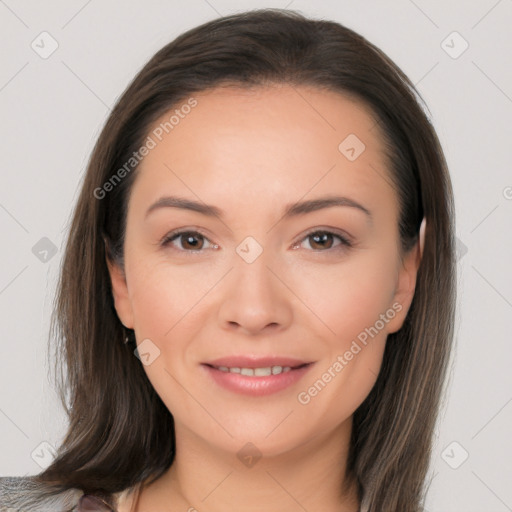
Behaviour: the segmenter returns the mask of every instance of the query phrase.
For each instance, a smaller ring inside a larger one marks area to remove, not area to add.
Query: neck
[[[168,511],[172,510],[222,512],[233,510],[274,512],[285,510],[302,512],[306,510],[322,510],[326,512],[357,512],[359,507],[355,484],[347,480],[346,467],[352,422],[350,418],[334,431],[318,435],[292,450],[270,457],[263,457],[258,460],[245,457],[245,464],[234,454],[214,447],[205,440],[196,437],[182,425],[176,425],[176,457],[170,469],[143,492],[141,498],[141,510]],[[243,449],[238,453],[252,455],[251,450],[246,448],[246,453]]]

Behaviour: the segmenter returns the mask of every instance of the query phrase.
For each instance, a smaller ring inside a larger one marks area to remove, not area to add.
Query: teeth
[[[218,366],[217,369],[224,372],[234,373],[238,373],[245,376],[256,377],[264,376],[277,375],[281,373],[285,373],[291,370],[291,367],[274,366],[270,367],[254,368],[244,368],[234,367],[230,368],[223,366]]]
[[[268,367],[264,367],[266,368],[258,368],[254,369],[254,376],[268,376],[272,374],[272,368]]]

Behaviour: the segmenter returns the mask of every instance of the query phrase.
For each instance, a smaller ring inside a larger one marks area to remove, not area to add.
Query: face
[[[125,244],[125,274],[109,263],[116,309],[123,324],[135,330],[137,342],[145,359],[144,370],[159,396],[174,416],[177,435],[204,442],[233,454],[250,441],[265,455],[282,454],[313,439],[335,433],[346,424],[373,387],[379,372],[387,335],[400,329],[412,299],[419,259],[417,248],[401,257],[398,230],[398,202],[374,119],[364,104],[335,93],[307,87],[275,86],[248,91],[235,88],[216,89],[194,95],[197,105],[184,110],[167,134],[161,127],[175,111],[161,117],[148,135],[157,143],[141,161],[129,200]],[[213,207],[215,214],[185,208],[170,197]],[[290,208],[307,201],[304,207]]]

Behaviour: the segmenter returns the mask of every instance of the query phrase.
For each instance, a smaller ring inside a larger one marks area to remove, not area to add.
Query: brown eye
[[[310,244],[313,249],[320,249],[331,248],[333,244],[333,235],[329,233],[320,232],[310,235],[309,234]]]
[[[162,244],[164,246],[170,246],[177,250],[187,252],[201,252],[205,247],[205,242],[211,244],[212,248],[217,248],[218,246],[211,243],[207,238],[197,231],[192,231],[182,231],[170,233],[163,239]],[[180,242],[178,246],[173,242],[178,241]]]
[[[318,231],[313,231],[306,235],[302,242],[307,240],[311,249],[315,251],[323,252],[332,249],[341,249],[351,247],[350,241],[342,235],[333,233],[329,231],[317,230]],[[294,247],[298,247],[302,244],[299,244]],[[340,242],[336,243],[336,238]]]
[[[204,243],[204,237],[201,235],[196,235],[192,233],[183,233],[177,236],[182,239],[182,248],[187,249],[199,250],[203,247]]]

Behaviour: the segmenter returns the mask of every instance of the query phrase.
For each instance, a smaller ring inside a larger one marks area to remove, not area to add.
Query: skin
[[[405,255],[400,253],[398,226],[398,199],[387,170],[383,144],[370,111],[362,103],[342,95],[313,88],[283,85],[247,90],[231,87],[194,94],[199,104],[142,160],[129,200],[125,246],[125,271],[108,261],[116,309],[122,323],[136,332],[137,344],[148,337],[161,353],[144,371],[175,419],[176,460],[166,473],[141,493],[137,511],[193,510],[215,512],[230,510],[254,511],[313,510],[356,512],[355,487],[341,494],[354,412],[371,391],[380,369],[387,335],[400,329],[412,300],[421,253],[418,245]],[[290,356],[315,363],[297,384],[266,397],[250,397],[234,393],[211,382],[199,364],[229,354]],[[299,403],[297,394],[308,390],[366,328],[374,324],[394,304],[402,308],[307,405]],[[343,195],[360,203],[371,212],[371,219],[357,208],[335,206],[283,220],[284,205],[329,195]],[[222,219],[169,207],[155,210],[145,218],[146,209],[163,195],[175,195],[217,206],[225,212]],[[337,146],[350,134],[356,134],[366,147],[356,160],[349,161]],[[260,256],[249,265],[235,249],[249,235],[264,249]],[[236,455],[248,441],[255,445],[263,457],[252,467],[245,466]],[[200,231],[192,247],[186,234],[163,247],[159,241],[177,227]],[[318,241],[307,235],[314,227],[350,237],[352,247],[342,246],[336,236]]]

